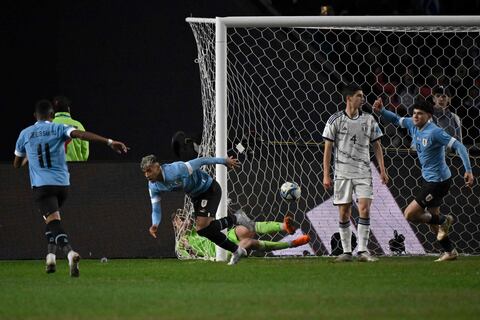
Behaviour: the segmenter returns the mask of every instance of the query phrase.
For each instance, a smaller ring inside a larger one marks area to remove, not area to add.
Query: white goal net
[[[371,112],[370,104],[378,97],[383,97],[387,108],[401,115],[408,115],[413,101],[418,98],[431,99],[431,89],[437,85],[448,86],[452,95],[449,110],[459,115],[463,142],[470,151],[474,174],[478,174],[477,147],[479,143],[480,29],[479,25],[461,26],[436,25],[432,26],[342,26],[302,27],[268,26],[264,23],[246,27],[227,27],[226,32],[226,67],[227,153],[239,158],[242,163],[241,169],[228,171],[228,209],[232,210],[241,207],[256,221],[282,221],[285,214],[290,213],[302,225],[293,236],[278,233],[261,237],[266,240],[283,241],[302,234],[310,234],[310,245],[269,253],[275,255],[329,255],[333,252],[332,235],[338,231],[338,209],[332,205],[332,190],[325,191],[322,186],[323,129],[329,116],[345,107],[341,94],[342,87],[350,82],[361,85],[366,96],[364,111]],[[372,157],[375,196],[371,211],[371,233],[368,247],[374,254],[392,255],[389,243],[396,231],[405,237],[405,254],[439,253],[440,249],[428,227],[408,223],[401,213],[418,191],[421,174],[415,151],[410,148],[410,141],[405,132],[379,121],[384,132],[385,161],[391,181],[386,187],[379,182],[378,171]],[[451,212],[457,218],[450,238],[462,254],[480,254],[480,191],[478,184],[471,190],[464,187],[462,163],[457,156],[449,154],[447,159],[453,174],[453,185],[441,208],[443,213]],[[204,121],[201,155],[215,156],[216,113],[215,108],[216,55],[215,19],[188,19],[197,43]],[[299,202],[288,203],[279,197],[279,187],[286,181],[294,181],[302,187],[302,197]],[[185,228],[176,231],[178,258],[214,258],[182,250]],[[355,235],[358,215],[354,205],[351,228]],[[187,199],[186,213],[190,212]]]

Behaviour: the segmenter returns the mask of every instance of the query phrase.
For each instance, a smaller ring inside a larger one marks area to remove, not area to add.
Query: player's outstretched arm
[[[204,165],[223,164],[229,168],[235,168],[240,166],[240,161],[231,156],[226,158],[218,157],[202,157],[192,160],[188,161],[188,163],[191,167],[193,172],[194,171],[198,169]]]
[[[78,138],[82,140],[85,140],[93,142],[97,142],[106,144],[115,151],[120,154],[124,153],[125,154],[128,152],[129,148],[122,142],[109,139],[88,131],[73,130],[70,134],[71,139],[72,138]]]
[[[231,156],[227,158],[226,159],[226,163],[225,165],[230,169],[232,169],[240,167],[240,161],[232,156]]]

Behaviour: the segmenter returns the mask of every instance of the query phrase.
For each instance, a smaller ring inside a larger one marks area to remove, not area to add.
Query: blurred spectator
[[[402,82],[397,88],[397,93],[401,104],[406,107],[406,110],[408,114],[412,115],[413,113],[412,107],[415,99],[418,93],[418,88],[415,86],[411,72],[410,68],[402,78]]]
[[[432,93],[432,97],[434,105],[434,109],[433,120],[438,126],[442,128],[450,135],[455,138],[460,142],[462,142],[462,130],[460,117],[451,111],[449,109],[450,104],[452,96],[450,89],[447,86],[440,85],[433,88]]]
[[[82,124],[78,121],[72,119],[70,112],[71,112],[71,101],[67,97],[63,96],[56,96],[52,102],[54,109],[55,113],[55,117],[52,122],[56,123],[65,124],[73,127],[81,131],[86,131]],[[85,140],[75,139],[71,139],[65,142],[66,158],[67,162],[72,161],[87,161],[89,156],[89,142]]]

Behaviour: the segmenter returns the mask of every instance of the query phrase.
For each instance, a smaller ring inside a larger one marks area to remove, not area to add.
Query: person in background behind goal
[[[425,223],[430,225],[433,231],[437,233],[437,239],[445,251],[436,261],[447,261],[457,259],[458,254],[448,237],[448,231],[454,220],[453,215],[440,215],[440,207],[443,198],[449,191],[451,184],[451,173],[446,163],[445,156],[445,147],[453,149],[460,156],[465,169],[464,179],[467,186],[472,187],[474,182],[474,178],[467,150],[463,144],[435,124],[431,120],[434,110],[432,105],[425,101],[414,102],[412,117],[401,117],[383,108],[383,102],[380,98],[375,101],[373,107],[375,111],[380,113],[384,119],[396,125],[407,129],[416,146],[417,154],[420,162],[423,181],[421,188],[416,197],[407,207],[404,212],[404,216],[408,221],[416,223]]]
[[[452,96],[449,88],[441,85],[433,88],[432,93],[432,97],[434,104],[434,112],[432,118],[435,124],[441,128],[448,134],[454,138],[462,144],[462,130],[460,117],[456,114],[449,110],[450,105]]]
[[[200,168],[205,165],[223,164],[229,168],[239,167],[240,163],[237,159],[230,157],[223,158],[203,157],[186,162],[180,161],[161,165],[153,154],[142,158],[140,166],[147,179],[152,206],[152,225],[148,230],[155,239],[162,214],[160,202],[162,193],[182,190],[191,197],[194,206],[195,224],[196,230],[199,235],[207,238],[219,246],[233,253],[229,265],[236,264],[242,256],[247,256],[247,250],[231,241],[220,231],[238,224],[243,225],[253,232],[255,223],[241,210],[237,211],[234,215],[215,220],[215,216],[221,199],[222,188],[211,176]]]
[[[22,130],[16,143],[15,152],[14,167],[19,168],[28,162],[31,184],[35,202],[39,212],[44,218],[46,225],[46,235],[48,243],[46,261],[46,273],[52,273],[56,271],[56,251],[58,245],[67,256],[72,277],[79,277],[79,270],[78,266],[80,258],[79,254],[73,250],[68,240],[68,235],[63,229],[59,210],[67,198],[69,182],[69,174],[66,162],[64,144],[68,139],[77,138],[90,141],[104,143],[118,153],[127,153],[128,148],[121,142],[105,138],[90,132],[81,131],[67,125],[52,123],[53,113],[53,108],[49,100],[41,100],[36,103],[35,110],[36,123]]]
[[[373,197],[373,189],[372,174],[370,166],[370,145],[373,144],[374,153],[379,167],[382,183],[386,184],[389,180],[385,169],[382,146],[380,140],[383,135],[374,117],[370,114],[362,112],[361,108],[365,100],[362,89],[359,85],[350,84],[342,91],[346,104],[345,110],[337,112],[331,116],[325,126],[323,133],[325,144],[323,163],[323,186],[327,189],[332,188],[332,180],[330,176],[330,168],[332,151],[335,147],[334,172],[334,198],[333,203],[339,207],[339,230],[343,251],[334,261],[339,262],[346,262],[353,261],[351,242],[352,233],[350,227],[350,221],[352,206],[352,195],[354,191],[358,201],[359,220],[358,225],[358,231],[359,243],[357,261],[364,262],[373,262],[379,260],[369,254],[367,247],[370,230],[370,208]]]
[[[52,104],[55,112],[55,116],[52,122],[56,123],[65,124],[71,126],[80,131],[85,131],[84,126],[78,121],[73,119],[70,114],[71,110],[71,101],[67,97],[63,96],[57,96],[52,100]],[[78,139],[73,139],[65,141],[66,157],[67,162],[74,161],[87,161],[89,156],[89,141]]]
[[[294,221],[291,216],[286,215],[283,222],[270,221],[262,222],[255,222],[255,230],[252,231],[241,225],[231,228],[227,230],[227,238],[232,242],[236,244],[241,244],[247,251],[252,250],[260,250],[265,252],[296,247],[306,244],[310,241],[309,235],[302,235],[290,241],[278,241],[280,242],[259,240],[255,239],[257,235],[277,233],[278,232],[285,232],[291,235],[294,234],[298,227],[298,223]],[[172,215],[172,223],[179,242],[177,248],[182,256],[187,257],[215,257],[216,253],[215,244],[206,238],[199,236],[190,220],[184,213],[184,209],[178,209]]]

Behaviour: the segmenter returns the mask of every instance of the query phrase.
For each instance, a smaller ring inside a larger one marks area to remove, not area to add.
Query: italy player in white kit
[[[330,171],[332,151],[334,150],[334,203],[339,209],[339,231],[344,253],[337,257],[334,261],[343,262],[353,261],[351,242],[350,220],[352,207],[353,193],[355,193],[357,198],[359,215],[358,228],[359,243],[357,260],[363,262],[373,262],[379,260],[369,254],[367,247],[370,230],[370,208],[373,197],[373,190],[372,175],[370,167],[370,145],[373,145],[374,152],[380,171],[380,178],[385,185],[388,181],[388,176],[385,169],[382,146],[380,140],[383,134],[374,118],[371,114],[363,112],[361,108],[365,101],[364,95],[360,86],[350,85],[344,89],[343,95],[346,102],[346,109],[332,115],[325,126],[323,133],[325,144],[323,163],[323,184],[326,189],[333,187]]]
[[[416,198],[405,208],[404,215],[407,220],[414,223],[425,223],[430,225],[433,231],[437,232],[437,239],[444,250],[443,254],[435,261],[439,262],[455,260],[458,254],[448,237],[448,231],[454,220],[453,215],[440,215],[440,206],[443,201],[443,197],[448,194],[451,184],[451,172],[446,163],[445,156],[446,148],[453,150],[458,154],[462,161],[465,169],[464,178],[467,187],[473,187],[474,178],[467,150],[464,145],[455,138],[451,136],[431,121],[434,110],[433,105],[420,100],[413,105],[413,117],[401,117],[383,108],[383,103],[381,99],[377,99],[373,105],[374,110],[380,113],[384,119],[396,125],[407,129],[417,152],[421,167],[423,182],[420,190],[416,193]]]

